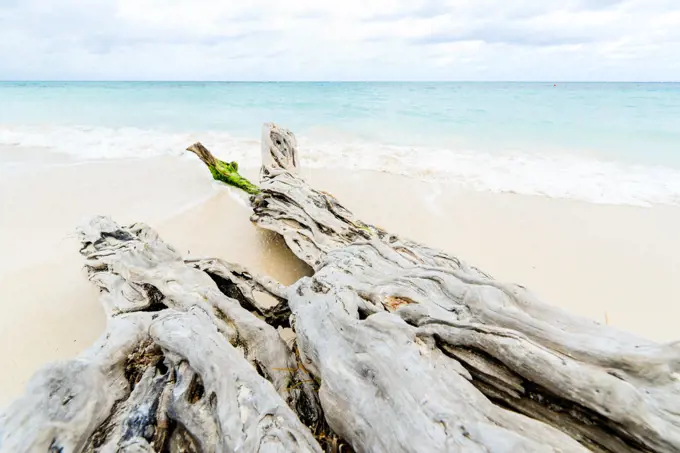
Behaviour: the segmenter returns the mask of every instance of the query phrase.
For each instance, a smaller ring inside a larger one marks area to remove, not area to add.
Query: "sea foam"
[[[461,188],[482,191],[503,192],[573,199],[597,203],[637,205],[664,204],[680,205],[680,170],[674,168],[609,161],[585,155],[534,151],[507,151],[493,152],[462,148],[452,149],[423,146],[398,146],[354,140],[343,143],[337,136],[332,143],[302,136],[299,140],[302,165],[312,168],[330,168],[378,171],[402,175],[429,182],[453,184]],[[186,147],[199,140],[221,158],[238,161],[242,166],[254,167],[260,164],[259,140],[234,136],[224,132],[211,131],[188,133],[169,132],[151,129],[78,126],[1,126],[0,131],[0,146],[17,149],[40,148],[50,152],[69,155],[77,161],[134,158],[148,158],[167,155],[182,156]]]

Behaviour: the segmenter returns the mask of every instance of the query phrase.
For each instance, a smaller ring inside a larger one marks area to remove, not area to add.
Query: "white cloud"
[[[560,2],[480,0],[347,0],[322,3],[310,0],[252,0],[248,2],[197,0],[0,0],[0,79],[117,79],[318,80],[440,80],[680,80],[680,3],[675,0],[564,0]]]

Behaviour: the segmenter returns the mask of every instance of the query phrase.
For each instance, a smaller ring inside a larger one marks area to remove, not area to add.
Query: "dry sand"
[[[171,157],[132,161],[101,162],[0,175],[0,303],[0,353],[7,367],[0,375],[0,408],[20,393],[28,377],[45,362],[72,357],[92,343],[104,328],[104,317],[97,300],[97,291],[85,280],[73,230],[87,216],[106,213],[122,224],[142,220],[157,229],[162,237],[190,257],[215,256],[244,264],[289,284],[310,270],[293,256],[275,235],[258,230],[248,222],[249,210],[242,195],[210,180],[209,172],[195,159]],[[315,170],[306,173],[310,183],[332,193],[366,221],[455,254],[502,280],[518,282],[532,289],[545,300],[576,312],[659,341],[678,340],[677,322],[680,317],[680,239],[680,208],[661,206],[650,208],[595,205],[572,201],[504,194],[470,193],[380,173],[355,173]]]

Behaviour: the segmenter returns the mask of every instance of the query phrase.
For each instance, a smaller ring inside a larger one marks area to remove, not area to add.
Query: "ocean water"
[[[198,139],[223,158],[254,166],[258,165],[261,123],[273,121],[297,133],[303,166],[386,171],[434,182],[446,182],[477,190],[543,195],[604,203],[646,205],[657,203],[680,204],[680,83],[260,83],[140,82],[0,82],[0,168],[20,168],[37,164],[26,157],[37,148],[74,163],[101,159],[144,158],[162,155],[182,155],[185,147]]]

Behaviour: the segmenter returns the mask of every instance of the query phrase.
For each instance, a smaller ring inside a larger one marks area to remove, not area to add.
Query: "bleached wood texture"
[[[89,276],[101,288],[101,300],[109,318],[107,333],[78,359],[49,366],[35,375],[25,394],[0,415],[0,451],[95,452],[243,452],[298,451],[357,452],[680,452],[680,344],[656,344],[545,304],[521,286],[499,282],[456,257],[394,235],[359,220],[329,194],[310,188],[299,175],[298,148],[293,133],[273,125],[264,125],[262,182],[251,198],[253,223],[281,234],[292,251],[314,269],[314,274],[288,287],[218,259],[186,261],[143,223],[123,228],[104,216],[96,218],[79,231]],[[213,162],[207,150],[201,146],[202,161]]]
[[[216,260],[184,262],[179,254],[142,223],[123,228],[107,218],[98,217],[80,231],[89,278],[101,288],[101,300],[109,318],[106,334],[78,359],[46,368],[34,377],[25,396],[13,403],[0,419],[1,452],[43,451],[52,452],[178,451],[197,452],[252,451],[322,452],[307,425],[320,434],[325,427],[314,387],[315,383],[298,364],[294,352],[288,347],[275,328],[241,306],[260,307],[254,292],[262,293],[277,304],[260,310],[274,320],[287,310],[282,287],[269,279],[254,277],[241,268]]]
[[[316,274],[297,283],[290,291],[289,302],[294,315],[301,353],[312,362],[306,365],[321,379],[322,405],[332,407],[343,401],[353,401],[349,408],[364,402],[368,407],[354,418],[326,413],[332,428],[356,446],[364,444],[353,440],[368,424],[386,444],[375,443],[367,450],[398,451],[414,439],[432,437],[432,451],[443,447],[442,439],[456,438],[451,427],[477,425],[476,436],[464,437],[491,451],[505,429],[528,441],[534,434],[545,452],[548,444],[566,450],[569,442],[550,442],[551,435],[537,427],[525,430],[497,421],[495,413],[512,419],[502,406],[555,427],[594,451],[680,451],[680,343],[657,344],[577,316],[538,300],[522,286],[499,282],[456,257],[385,232],[358,219],[329,194],[311,188],[299,176],[286,170],[295,164],[291,159],[264,174],[260,193],[252,198],[255,224],[282,234],[292,251],[314,268]],[[427,366],[440,360],[459,372],[446,372],[448,382]],[[427,408],[426,400],[436,407],[428,423],[413,423],[416,415]],[[383,395],[395,412],[376,410],[372,419],[368,414],[383,401],[370,395]],[[398,337],[396,331],[409,332],[409,340],[383,347]],[[421,348],[416,359],[399,358],[410,349]],[[444,406],[452,408],[457,417],[446,420]],[[481,393],[487,397],[492,406],[477,402]],[[475,401],[472,406],[459,411],[462,401]],[[360,383],[366,392],[356,391]]]

